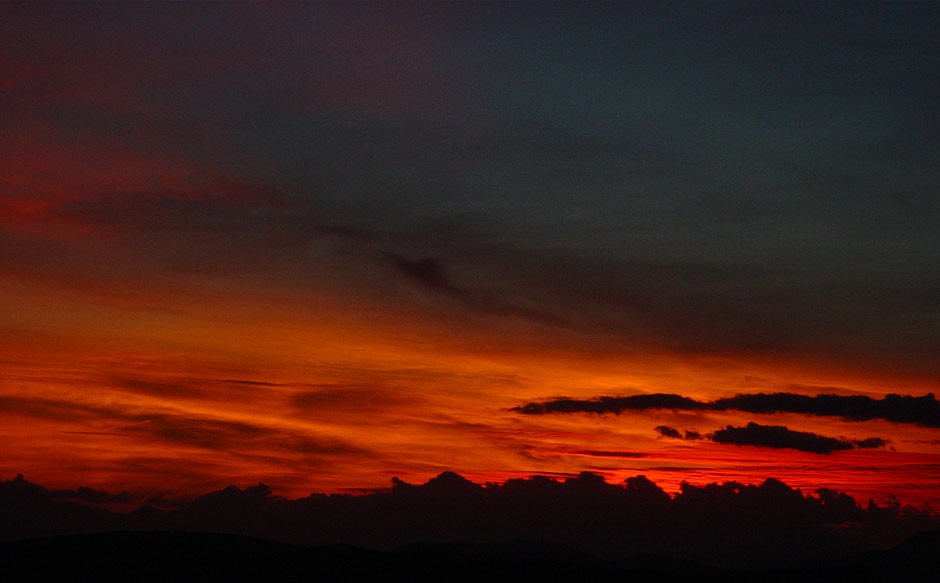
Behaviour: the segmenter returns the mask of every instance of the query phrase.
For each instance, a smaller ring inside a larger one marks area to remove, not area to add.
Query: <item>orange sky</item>
[[[510,320],[464,317],[457,337],[440,304],[396,311],[394,305],[327,296],[308,303],[263,289],[233,297],[208,286],[183,292],[145,283],[124,290],[68,288],[60,291],[34,277],[8,278],[3,305],[18,307],[5,313],[1,471],[53,487],[93,486],[100,489],[190,495],[231,484],[268,483],[280,494],[294,498],[312,492],[388,486],[393,475],[417,483],[450,468],[476,480],[499,481],[511,476],[574,474],[588,469],[615,481],[642,473],[672,492],[683,479],[697,484],[730,480],[754,483],[772,475],[806,491],[825,486],[848,491],[863,500],[897,495],[909,503],[939,503],[937,429],[879,421],[857,422],[781,413],[651,411],[613,415],[524,416],[508,409],[535,399],[674,392],[702,400],[754,392],[834,392],[879,397],[889,392],[920,395],[930,387],[913,379],[864,379],[738,357],[629,352],[602,338],[560,333],[548,326]],[[879,436],[891,439],[890,449],[844,451],[827,454],[661,439],[653,429],[660,424],[705,432],[750,421],[854,439]]]

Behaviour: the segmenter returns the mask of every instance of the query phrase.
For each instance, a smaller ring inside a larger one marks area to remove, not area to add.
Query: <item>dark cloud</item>
[[[619,413],[625,411],[636,411],[661,409],[682,410],[692,410],[704,408],[703,404],[693,399],[674,394],[656,393],[626,397],[601,397],[590,400],[581,400],[565,398],[554,399],[546,402],[532,402],[512,409],[527,414],[573,413],[578,412],[605,413]]]
[[[854,421],[881,419],[898,423],[906,423],[932,427],[940,427],[940,404],[932,393],[919,397],[906,395],[890,394],[879,400],[864,396],[846,396],[831,394],[824,394],[809,396],[790,393],[780,393],[766,394],[757,394],[741,394],[734,397],[719,399],[708,404],[709,408],[720,410],[736,410],[759,413],[787,412],[818,416],[832,416]]]
[[[677,429],[667,426],[662,425],[655,427],[655,431],[663,437],[679,439],[682,438],[682,434]]]
[[[876,419],[932,427],[940,427],[940,404],[932,393],[919,397],[906,395],[890,394],[881,399],[862,396],[846,396],[831,394],[809,396],[790,393],[756,394],[742,394],[713,401],[700,401],[674,394],[654,394],[625,397],[601,397],[585,400],[559,398],[541,402],[528,403],[511,409],[521,413],[538,415],[542,414],[587,412],[594,413],[615,413],[656,409],[683,410],[734,410],[765,414],[780,413],[796,413],[813,416],[830,416],[852,421],[863,421]]]
[[[898,542],[914,532],[939,526],[937,515],[908,507],[859,505],[848,495],[825,489],[809,495],[770,478],[758,486],[732,482],[702,486],[683,484],[679,493],[670,496],[645,476],[633,476],[621,484],[609,484],[600,476],[587,472],[560,481],[542,476],[509,480],[502,484],[476,484],[453,472],[445,472],[423,484],[411,484],[395,479],[388,490],[358,495],[312,495],[294,501],[276,497],[264,483],[244,488],[229,486],[164,511],[148,508],[124,514],[73,504],[20,477],[0,484],[0,540],[83,532],[122,530],[194,532],[229,532],[305,545],[345,543],[377,549],[392,549],[411,544],[459,541],[494,542],[533,540],[562,545],[605,558],[622,558],[643,553],[663,554],[680,559],[740,567],[791,563],[814,557],[831,556]],[[851,531],[831,528],[833,524],[853,524]]]
[[[828,437],[809,432],[794,431],[784,426],[772,426],[762,425],[751,422],[745,427],[736,427],[730,426],[706,435],[692,430],[686,430],[684,434],[675,428],[663,425],[653,428],[663,438],[687,440],[700,440],[705,439],[724,444],[749,445],[798,450],[821,454],[827,454],[835,451],[857,448],[868,449],[885,447],[889,443],[886,439],[875,437],[857,440]]]
[[[820,454],[827,454],[835,451],[852,449],[856,445],[851,441],[823,436],[814,433],[795,431],[783,426],[772,426],[762,425],[751,422],[745,427],[734,427],[730,425],[723,429],[714,432],[711,436],[713,442],[725,444],[760,446],[776,448],[792,449]]]
[[[854,446],[861,449],[870,449],[887,447],[886,446],[891,442],[883,438],[873,437],[869,438],[856,440],[851,440]]]

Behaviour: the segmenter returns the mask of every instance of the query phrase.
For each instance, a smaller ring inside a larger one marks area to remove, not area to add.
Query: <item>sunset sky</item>
[[[834,487],[859,498],[940,506],[940,404],[927,394],[940,394],[940,10],[937,3],[788,2],[440,3],[3,3],[0,17],[0,480],[21,474],[45,486],[186,497],[229,485],[267,484],[284,497],[388,487],[393,476],[418,483],[449,469],[478,482],[596,472],[614,484],[641,473],[672,493],[682,481],[759,483],[769,476],[806,491]],[[746,395],[784,393],[757,408]]]

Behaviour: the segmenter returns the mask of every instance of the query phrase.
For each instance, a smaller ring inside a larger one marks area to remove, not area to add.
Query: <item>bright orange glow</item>
[[[212,286],[171,291],[176,282],[122,290],[74,287],[64,294],[34,278],[21,277],[4,288],[4,305],[18,306],[4,317],[4,377],[0,397],[4,450],[0,473],[24,475],[49,487],[83,485],[101,488],[189,495],[229,484],[267,483],[283,496],[388,486],[392,475],[416,483],[448,468],[483,482],[533,474],[562,475],[595,470],[614,482],[642,473],[672,492],[683,482],[739,481],[754,484],[771,475],[805,490],[827,487],[847,491],[863,501],[897,495],[908,503],[940,503],[935,429],[873,421],[862,423],[790,414],[752,415],[740,412],[649,411],[642,414],[526,416],[508,410],[524,402],[555,396],[589,398],[599,395],[674,392],[705,400],[742,392],[813,391],[812,386],[832,386],[834,380],[732,359],[685,358],[664,353],[621,357],[550,333],[549,329],[528,323],[492,329],[489,321],[469,321],[458,338],[432,318],[351,297],[293,298],[275,290],[259,289],[256,294],[223,294]],[[822,455],[786,450],[662,440],[652,429],[661,424],[703,432],[753,420],[821,434],[859,438],[889,436],[893,450],[858,450]],[[918,394],[917,384],[845,381],[845,394],[881,395],[905,387]]]

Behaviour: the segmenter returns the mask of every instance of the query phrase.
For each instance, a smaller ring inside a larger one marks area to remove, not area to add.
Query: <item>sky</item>
[[[386,488],[394,477],[417,484],[448,470],[479,483],[539,475],[563,479],[589,470],[614,483],[642,474],[672,494],[683,483],[779,481],[807,492],[830,487],[867,500],[940,505],[940,329],[940,12],[935,2],[754,2],[508,3],[4,3],[0,13],[0,477],[24,476],[51,489],[82,487],[180,497],[262,482],[284,497]]]

